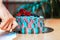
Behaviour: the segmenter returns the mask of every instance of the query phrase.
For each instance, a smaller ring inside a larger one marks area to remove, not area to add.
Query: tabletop
[[[45,22],[45,26],[48,27],[53,28],[55,30],[49,33],[46,33],[42,34],[44,33],[36,34],[18,34],[15,36],[17,37],[12,40],[60,40],[60,19],[46,19]]]

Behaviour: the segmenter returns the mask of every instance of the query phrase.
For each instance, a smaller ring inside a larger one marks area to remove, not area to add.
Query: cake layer
[[[39,16],[41,17],[33,16],[16,16],[16,20],[18,23],[21,30],[22,34],[26,33],[30,34],[30,32],[34,31],[34,33],[37,32],[35,33],[39,33],[40,29],[42,32],[42,30],[44,26],[43,17]]]

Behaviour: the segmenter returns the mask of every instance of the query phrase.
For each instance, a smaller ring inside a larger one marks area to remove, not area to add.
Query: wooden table
[[[43,33],[39,34],[17,34],[17,37],[14,39],[12,40],[60,40],[60,19],[46,19],[45,22],[45,26],[49,27],[54,29],[54,31],[49,33],[41,34]]]

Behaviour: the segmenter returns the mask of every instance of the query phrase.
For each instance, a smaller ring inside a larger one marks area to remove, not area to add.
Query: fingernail
[[[10,29],[10,32],[12,32],[12,29]]]

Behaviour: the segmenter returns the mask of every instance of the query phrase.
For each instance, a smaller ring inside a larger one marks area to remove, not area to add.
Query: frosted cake
[[[37,34],[42,31],[43,26],[44,28],[43,21],[43,17],[41,16],[39,17],[35,16],[37,17],[33,16],[16,16],[16,20],[18,23],[22,34],[28,33],[29,34],[33,33]]]

